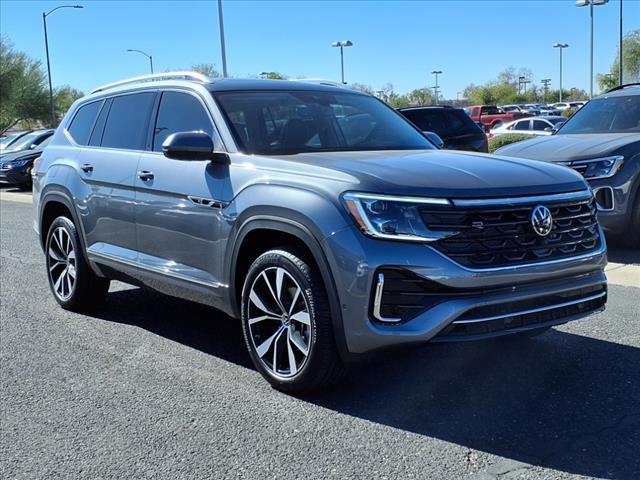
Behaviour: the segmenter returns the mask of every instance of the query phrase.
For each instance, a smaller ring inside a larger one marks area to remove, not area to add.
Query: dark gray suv
[[[286,391],[310,390],[334,382],[348,364],[384,347],[439,341],[480,339],[502,335],[531,336],[554,326],[602,310],[606,300],[606,249],[591,192],[578,172],[553,164],[438,150],[409,122],[378,99],[337,86],[288,81],[250,80],[210,80],[197,74],[181,72],[133,79],[102,87],[73,105],[34,168],[35,226],[44,249],[51,289],[60,306],[79,311],[97,307],[106,296],[111,278],[146,285],[166,293],[211,305],[242,321],[246,343],[255,366],[273,386]]]

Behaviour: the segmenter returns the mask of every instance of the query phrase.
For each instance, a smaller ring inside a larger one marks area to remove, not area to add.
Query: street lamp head
[[[77,5],[73,6],[73,8],[80,9],[85,8],[81,5]]]
[[[430,73],[435,74],[441,74],[444,73],[440,70],[434,70]]]
[[[553,48],[565,48],[569,47],[569,45],[565,43],[557,43],[553,45]]]
[[[592,5],[594,6],[605,5],[610,0],[576,0],[575,4],[579,7],[583,7]]]
[[[349,40],[344,40],[342,41],[337,41],[332,43],[331,46],[334,47],[348,47],[353,46],[353,43]]]

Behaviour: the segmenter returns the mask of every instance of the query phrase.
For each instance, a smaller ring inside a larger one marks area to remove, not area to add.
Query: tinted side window
[[[109,111],[112,99],[107,99],[104,104],[99,114],[94,126],[93,131],[89,140],[89,146],[99,146],[101,142],[105,124]]]
[[[154,132],[153,151],[162,151],[162,144],[169,135],[176,132],[195,131],[203,131],[213,137],[213,126],[209,117],[200,101],[190,94],[175,92],[163,92],[159,108]]]
[[[104,147],[139,150],[145,149],[145,143],[148,121],[155,97],[155,93],[144,93],[125,95],[114,98],[109,112],[101,144]]]
[[[533,123],[533,130],[539,131],[543,131],[547,128],[551,126],[546,123],[546,122],[539,120],[534,120]]]
[[[81,145],[87,145],[92,128],[99,109],[103,102],[101,101],[96,101],[82,106],[79,108],[70,125],[68,131],[76,142]]]
[[[529,130],[529,126],[530,122],[529,120],[524,120],[526,121],[521,121],[517,123],[516,124],[514,129],[517,130]]]

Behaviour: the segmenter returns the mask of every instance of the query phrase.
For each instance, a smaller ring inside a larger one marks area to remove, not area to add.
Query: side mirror
[[[39,144],[34,143],[29,146],[29,150],[31,150],[35,149],[38,145]]]
[[[218,152],[214,152],[214,144],[212,139],[207,133],[200,131],[193,131],[189,132],[177,132],[169,135],[163,143],[162,148],[163,154],[168,158],[185,161],[204,161],[208,160],[215,163],[228,164],[230,159],[226,153]]]
[[[551,132],[555,129],[552,127],[547,127],[543,130],[546,132]]]
[[[565,122],[564,121],[562,122],[556,123],[551,130],[551,134],[554,135],[557,133],[560,128]]]
[[[443,149],[444,147],[444,142],[440,136],[434,132],[428,131],[423,131],[424,136],[430,141],[439,149]]]

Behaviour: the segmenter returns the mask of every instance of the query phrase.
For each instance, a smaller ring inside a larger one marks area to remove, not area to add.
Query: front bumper
[[[603,271],[607,261],[604,237],[600,248],[588,254],[571,258],[511,267],[473,269],[457,264],[433,248],[425,245],[375,240],[364,236],[356,229],[346,228],[326,238],[323,245],[332,270],[341,304],[344,333],[349,353],[361,354],[387,347],[431,341],[458,340],[460,335],[446,335],[456,321],[481,318],[482,309],[493,308],[502,313],[486,316],[491,322],[501,315],[513,324],[513,328],[479,331],[476,339],[567,322],[601,310],[606,300],[606,278]],[[395,323],[380,322],[372,312],[379,272],[389,268],[404,270],[451,294],[408,320]],[[584,298],[598,295],[601,301],[563,310],[550,308],[551,318],[540,316],[540,321],[526,323],[521,315],[532,315],[530,304],[547,304],[551,297],[576,299],[580,291],[585,291]]]
[[[28,183],[30,179],[30,174],[27,169],[19,168],[17,169],[0,169],[0,183],[5,183],[15,185],[19,185]]]

